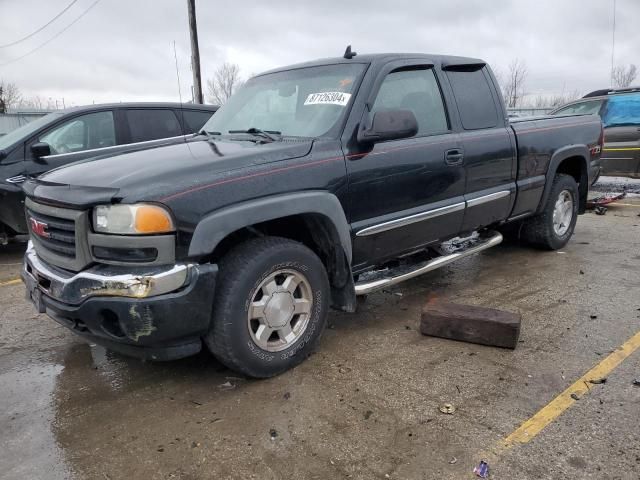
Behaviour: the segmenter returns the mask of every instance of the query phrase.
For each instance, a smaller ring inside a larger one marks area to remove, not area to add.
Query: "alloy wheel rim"
[[[273,352],[281,351],[290,347],[300,339],[307,329],[311,315],[313,302],[311,285],[305,276],[299,272],[287,269],[275,271],[266,277],[252,293],[248,311],[248,328],[252,339],[257,346],[266,351]]]
[[[553,214],[553,225],[554,231],[558,236],[562,236],[566,234],[570,227],[573,216],[573,209],[574,203],[572,194],[567,189],[560,192],[555,204]]]

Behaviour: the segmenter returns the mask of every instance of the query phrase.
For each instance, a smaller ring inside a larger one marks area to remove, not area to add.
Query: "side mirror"
[[[31,151],[36,159],[41,159],[41,157],[47,156],[51,154],[51,150],[50,145],[44,142],[39,142],[31,145]]]
[[[399,139],[411,137],[417,134],[418,130],[418,125],[415,116],[411,110],[391,110],[375,112],[370,128],[360,129],[358,132],[358,141],[365,143],[374,143],[382,141]]]

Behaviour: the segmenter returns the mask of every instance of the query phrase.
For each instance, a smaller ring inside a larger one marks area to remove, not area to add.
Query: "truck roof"
[[[257,76],[278,72],[308,67],[337,64],[361,63],[363,64],[384,63],[395,60],[412,59],[423,59],[435,65],[441,65],[444,67],[483,66],[487,63],[482,60],[475,58],[446,55],[442,55],[418,53],[379,53],[377,54],[360,54],[350,59],[340,57],[324,58],[273,69],[260,74]]]

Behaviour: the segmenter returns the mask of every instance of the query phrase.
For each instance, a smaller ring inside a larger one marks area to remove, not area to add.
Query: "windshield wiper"
[[[262,130],[258,128],[252,127],[245,130],[229,130],[230,135],[231,134],[244,133],[253,135],[268,139],[271,141],[276,141],[279,139],[272,135],[282,135],[281,131],[267,130]]]
[[[213,131],[208,131],[202,130],[198,133],[203,133],[209,136],[217,136],[221,135],[221,132]]]

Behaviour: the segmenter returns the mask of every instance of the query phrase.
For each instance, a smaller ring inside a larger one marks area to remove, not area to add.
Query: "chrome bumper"
[[[67,304],[76,305],[81,303],[89,297],[102,296],[110,296],[136,298],[147,298],[172,292],[188,284],[191,271],[194,265],[182,264],[164,267],[139,267],[139,272],[131,273],[131,268],[117,267],[106,265],[99,265],[77,273],[69,272],[50,265],[44,262],[38,257],[30,241],[25,256],[22,274],[27,285],[32,284],[49,297]]]

